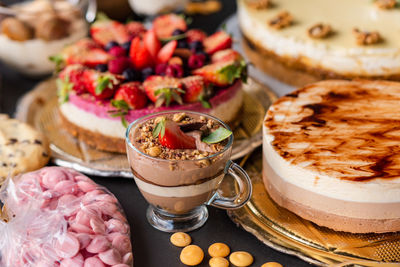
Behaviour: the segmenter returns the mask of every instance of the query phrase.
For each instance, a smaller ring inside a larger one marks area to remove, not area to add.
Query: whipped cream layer
[[[252,41],[281,57],[296,60],[308,67],[332,71],[343,76],[385,76],[400,74],[400,18],[400,9],[384,10],[378,9],[372,1],[356,0],[349,1],[345,0],[330,1],[310,0],[299,1],[295,0],[281,0],[269,9],[257,10],[251,8],[246,5],[245,0],[238,0],[238,15],[242,32]],[[363,31],[378,31],[383,38],[383,42],[374,45],[362,46],[357,45],[352,32],[353,28],[358,28]],[[325,23],[331,25],[335,34],[324,39],[313,39],[308,37],[307,30],[317,23]],[[268,22],[284,10],[292,14],[294,21],[293,25],[280,30],[276,30],[269,27]]]
[[[126,129],[122,124],[120,118],[110,116],[109,111],[113,109],[105,102],[97,101],[90,97],[71,94],[68,102],[60,105],[60,111],[65,118],[72,123],[80,127],[93,132],[97,132],[110,137],[120,138],[124,139]],[[242,104],[243,98],[242,83],[239,81],[230,87],[225,89],[219,90],[215,96],[210,101],[212,108],[208,109],[204,108],[199,102],[191,104],[177,105],[168,107],[150,108],[146,108],[138,110],[131,110],[125,118],[128,122],[132,122],[140,117],[157,112],[169,110],[188,110],[202,112],[209,114],[227,122],[232,121],[235,117]]]
[[[263,128],[263,152],[265,159],[265,163],[272,167],[274,173],[286,183],[313,193],[336,200],[360,203],[377,203],[393,205],[400,211],[400,126],[400,83],[379,81],[374,82],[366,81],[324,81],[303,88],[279,99],[268,111]],[[304,195],[297,195],[296,199],[300,204],[306,202],[311,207],[320,205],[316,203],[308,203]],[[286,191],[281,194],[290,194],[288,187],[284,187]],[[400,216],[399,212],[394,216]]]

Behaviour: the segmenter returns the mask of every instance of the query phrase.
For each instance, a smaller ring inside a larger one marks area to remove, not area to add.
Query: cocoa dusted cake
[[[265,119],[263,130],[263,179],[268,193],[277,204],[314,223],[340,231],[359,233],[374,232],[378,233],[400,231],[400,110],[399,106],[400,96],[400,83],[385,81],[355,81],[329,80],[309,85],[283,97],[270,107]]]
[[[59,56],[52,58],[58,61],[60,70],[57,82],[60,105],[60,115],[66,129],[81,140],[101,150],[125,153],[125,141],[124,137],[127,125],[142,116],[156,112],[168,110],[188,110],[206,113],[217,117],[226,122],[233,122],[241,109],[243,98],[242,83],[246,78],[246,64],[240,54],[231,48],[232,40],[229,34],[219,31],[209,36],[199,29],[189,29],[184,17],[172,13],[155,18],[149,30],[139,22],[131,22],[124,24],[107,19],[98,20],[90,27],[91,38],[81,40],[74,44],[65,48]]]
[[[241,29],[244,36],[243,41],[246,53],[254,64],[266,72],[284,82],[297,86],[321,80],[334,78],[349,79],[355,78],[400,80],[400,19],[400,9],[397,0],[355,0],[349,1],[343,0],[331,1],[309,0],[300,1],[296,0],[238,0],[238,15]]]

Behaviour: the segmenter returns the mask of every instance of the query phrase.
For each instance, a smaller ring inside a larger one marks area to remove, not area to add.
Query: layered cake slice
[[[238,0],[238,15],[241,29],[243,33],[246,52],[253,63],[268,73],[287,83],[298,86],[324,79],[340,78],[349,79],[356,78],[400,80],[400,35],[396,33],[400,32],[400,9],[396,0],[377,0],[371,1],[359,0],[349,1],[343,0],[331,1],[309,0],[302,1],[294,0]]]
[[[337,230],[358,233],[376,232],[376,233],[400,231],[400,110],[399,106],[400,96],[400,83],[384,81],[352,81],[330,80],[309,85],[279,99],[267,112],[263,129],[263,179],[268,193],[277,204],[316,224]]]
[[[231,48],[232,39],[226,32],[220,31],[208,36],[203,31],[196,29],[189,29],[184,18],[174,14],[168,14],[155,18],[151,27],[147,29],[140,22],[131,22],[124,24],[106,19],[95,22],[91,27],[91,38],[82,40],[66,48],[58,57],[61,71],[57,82],[60,101],[60,113],[66,129],[83,141],[101,150],[124,153],[125,149],[124,135],[126,126],[131,122],[145,115],[166,110],[188,110],[202,112],[216,116],[226,122],[233,122],[241,109],[243,97],[242,82],[246,77],[246,64],[240,54]]]

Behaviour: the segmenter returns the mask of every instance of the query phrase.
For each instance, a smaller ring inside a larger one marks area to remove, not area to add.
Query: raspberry
[[[115,46],[111,48],[108,52],[109,54],[113,55],[113,56],[118,58],[119,57],[125,57],[126,55],[127,54],[125,49],[124,49],[120,46]]]
[[[193,54],[189,57],[188,61],[188,65],[190,69],[196,69],[201,67],[204,66],[206,58],[207,57],[203,54]]]
[[[155,71],[156,75],[164,76],[166,72],[166,70],[168,66],[168,64],[164,63],[159,63],[161,64],[157,64],[155,68]]]
[[[165,72],[166,76],[174,77],[179,78],[183,77],[184,73],[184,71],[181,65],[177,64],[171,64],[173,65],[168,65]]]
[[[122,57],[111,60],[108,64],[108,69],[111,73],[116,74],[120,74],[126,69],[130,67],[130,59],[125,57]]]

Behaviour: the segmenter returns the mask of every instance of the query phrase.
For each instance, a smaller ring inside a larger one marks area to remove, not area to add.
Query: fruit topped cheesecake
[[[101,150],[125,153],[124,135],[127,124],[145,115],[164,110],[187,110],[203,112],[213,115],[226,122],[232,122],[237,116],[242,105],[243,96],[242,83],[246,78],[246,64],[240,54],[231,48],[232,42],[230,35],[223,31],[219,31],[209,36],[199,29],[189,29],[184,17],[173,14],[168,14],[156,18],[148,30],[139,22],[131,22],[124,24],[107,19],[98,20],[90,27],[91,38],[83,39],[66,48],[57,57],[59,73],[57,83],[60,106],[60,114],[66,129],[83,141]]]

